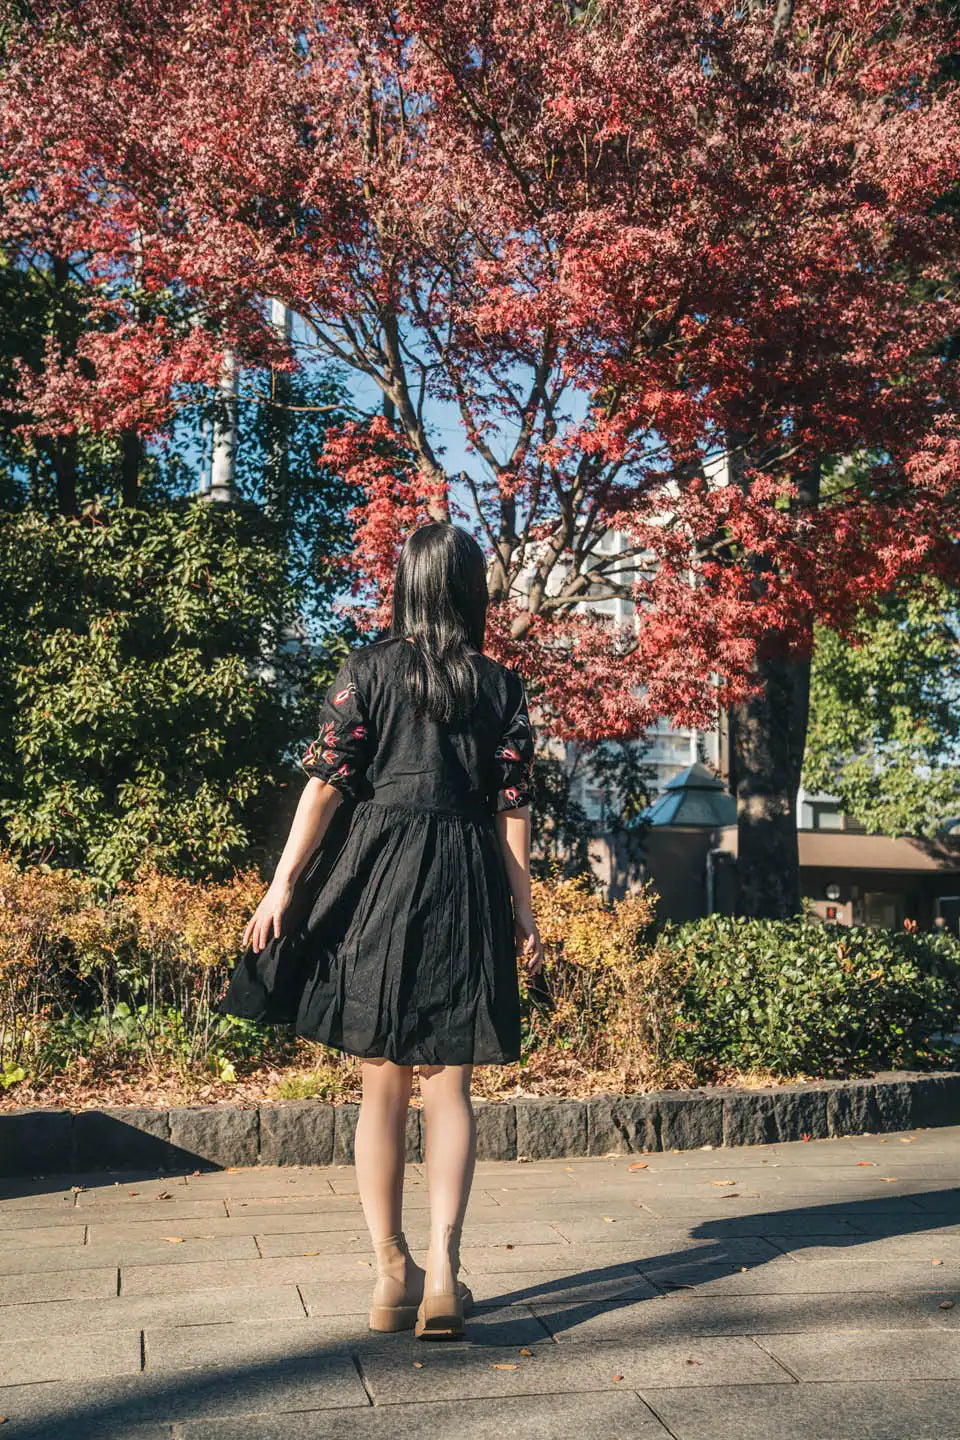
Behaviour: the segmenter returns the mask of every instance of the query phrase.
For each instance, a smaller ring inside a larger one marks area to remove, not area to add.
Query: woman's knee
[[[412,1087],[413,1067],[398,1065],[391,1061],[377,1058],[363,1060],[361,1066],[361,1076],[364,1095],[381,1095],[387,1097],[404,1095],[408,1096]]]
[[[470,1090],[473,1065],[422,1065],[418,1068],[422,1094],[427,1104],[431,1095],[468,1095]]]

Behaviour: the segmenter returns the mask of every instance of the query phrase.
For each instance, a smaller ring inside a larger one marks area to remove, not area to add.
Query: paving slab
[[[356,1253],[373,1254],[367,1229],[353,1231],[335,1230],[299,1232],[291,1234],[270,1233],[257,1227],[257,1240],[261,1254],[265,1257],[299,1254],[305,1251],[336,1254]],[[549,1246],[555,1248],[562,1239],[555,1230],[543,1222],[507,1221],[495,1224],[482,1221],[468,1225],[472,1249],[492,1247]],[[429,1242],[430,1226],[407,1222],[403,1230],[411,1249],[425,1251]]]
[[[302,1256],[236,1261],[184,1262],[180,1264],[128,1265],[121,1268],[122,1293],[130,1295],[166,1294],[190,1291],[218,1290],[224,1287],[247,1288],[289,1283],[298,1284],[312,1281],[333,1287],[364,1284],[371,1289],[373,1272],[371,1260],[338,1255]]]
[[[60,1381],[0,1388],[6,1433],[18,1440],[125,1440],[136,1433],[134,1426],[166,1426],[169,1437],[170,1427],[183,1420],[270,1415],[286,1412],[315,1412],[326,1409],[339,1414],[349,1407],[367,1408],[370,1402],[352,1358],[334,1353],[292,1363],[255,1365],[241,1370],[222,1365],[211,1371],[195,1370],[71,1382]]]
[[[558,1302],[562,1300],[581,1302],[617,1299],[646,1299],[661,1294],[660,1290],[631,1266],[619,1266],[606,1271],[577,1273],[570,1270],[510,1271],[494,1271],[465,1277],[476,1300],[491,1305],[527,1305],[534,1301]]]
[[[632,1340],[640,1343],[653,1336],[677,1338],[738,1333],[756,1336],[799,1332],[930,1329],[939,1311],[928,1301],[926,1307],[911,1307],[906,1297],[902,1300],[879,1293],[859,1292],[852,1294],[723,1296],[671,1294],[634,1301],[570,1304],[531,1299],[528,1307],[560,1345],[585,1341]]]
[[[932,1274],[945,1284],[960,1280],[960,1265],[934,1268],[918,1263],[886,1263],[877,1261],[795,1264],[786,1256],[783,1261],[753,1266],[717,1266],[697,1261],[664,1267],[643,1266],[642,1273],[661,1289],[691,1288],[716,1294],[807,1294],[873,1291],[891,1292],[929,1289]]]
[[[86,1226],[83,1222],[77,1223],[74,1216],[74,1224],[38,1226],[32,1224],[14,1228],[10,1227],[0,1228],[0,1262],[5,1261],[12,1252],[18,1252],[25,1248],[79,1246],[83,1245],[86,1237]]]
[[[248,1289],[227,1289],[137,1297],[117,1295],[114,1275],[114,1292],[109,1299],[52,1300],[0,1306],[0,1342],[54,1335],[70,1336],[83,1330],[98,1334],[120,1329],[142,1329],[147,1325],[216,1325],[229,1321],[246,1322],[251,1316],[251,1295]],[[256,1314],[259,1321],[298,1319],[306,1313],[299,1292],[294,1284],[258,1287],[256,1295]]]
[[[521,1355],[517,1348],[470,1349],[456,1344],[426,1348],[415,1368],[408,1351],[390,1354],[380,1351],[363,1359],[364,1376],[375,1404],[404,1404],[426,1400],[587,1391],[608,1392],[622,1386],[629,1389],[667,1385],[700,1385],[749,1381],[777,1386],[796,1383],[787,1371],[748,1337],[697,1338],[687,1340],[655,1339],[641,1347],[613,1342],[562,1347],[544,1344],[527,1345],[531,1355]]]
[[[215,1232],[205,1228],[201,1231],[196,1221],[190,1226],[173,1223],[165,1228],[165,1234],[156,1238],[142,1237],[135,1233],[137,1227],[131,1227],[131,1232],[123,1239],[100,1239],[91,1226],[88,1242],[84,1249],[92,1258],[92,1263],[102,1264],[107,1259],[120,1266],[160,1264],[177,1266],[202,1262],[256,1260],[260,1254],[253,1235],[217,1236]]]
[[[926,1329],[910,1331],[835,1332],[825,1331],[816,1334],[764,1335],[761,1343],[766,1351],[786,1367],[801,1381],[926,1380],[960,1380],[960,1334]]]
[[[955,1382],[881,1382],[841,1384],[802,1384],[777,1390],[775,1407],[771,1405],[769,1386],[736,1386],[696,1389],[662,1389],[650,1393],[650,1403],[675,1440],[951,1440],[958,1434],[957,1419],[960,1409],[960,1386]]]
[[[0,1314],[6,1306],[17,1306],[38,1301],[97,1299],[117,1295],[119,1272],[117,1266],[97,1266],[77,1270],[59,1269],[39,1273],[7,1274],[0,1279]]]
[[[620,1389],[612,1395],[598,1393],[456,1400],[404,1406],[401,1411],[392,1406],[359,1410],[259,1416],[254,1419],[187,1423],[177,1427],[177,1440],[439,1440],[502,1440],[505,1435],[523,1436],[525,1440],[583,1440],[585,1433],[601,1436],[606,1440],[667,1440],[668,1433],[636,1393]]]
[[[54,1380],[133,1374],[139,1373],[142,1367],[141,1333],[139,1329],[125,1329],[103,1333],[89,1333],[85,1328],[74,1332],[0,1343],[0,1397],[3,1387]]]

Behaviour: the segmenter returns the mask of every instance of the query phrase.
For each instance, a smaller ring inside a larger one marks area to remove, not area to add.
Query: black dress
[[[478,653],[479,698],[470,719],[447,726],[418,715],[405,693],[399,672],[403,639],[387,639],[351,651],[322,706],[320,733],[301,760],[302,769],[338,788],[346,799],[298,880],[279,937],[257,954],[248,948],[219,1007],[223,1012],[258,1021],[294,1023],[298,1033],[360,1057],[385,1057],[399,1064],[507,1063],[520,1057],[520,1011],[512,900],[493,815],[526,804],[531,799],[533,740],[523,683],[515,672]]]

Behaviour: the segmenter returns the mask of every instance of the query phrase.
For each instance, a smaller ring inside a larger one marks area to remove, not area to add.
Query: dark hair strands
[[[449,523],[437,522],[420,527],[406,538],[395,573],[390,633],[393,637],[413,642],[403,645],[402,678],[407,692],[417,711],[439,722],[448,724],[469,716],[477,701],[479,685],[475,656],[483,651],[488,601],[485,561],[479,545],[467,532]]]

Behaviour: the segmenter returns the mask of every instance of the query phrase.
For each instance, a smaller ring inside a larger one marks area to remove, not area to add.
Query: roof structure
[[[736,800],[725,789],[722,782],[700,762],[694,762],[668,781],[659,797],[638,818],[638,822],[659,826],[689,826],[715,828],[735,824],[737,816]]]

